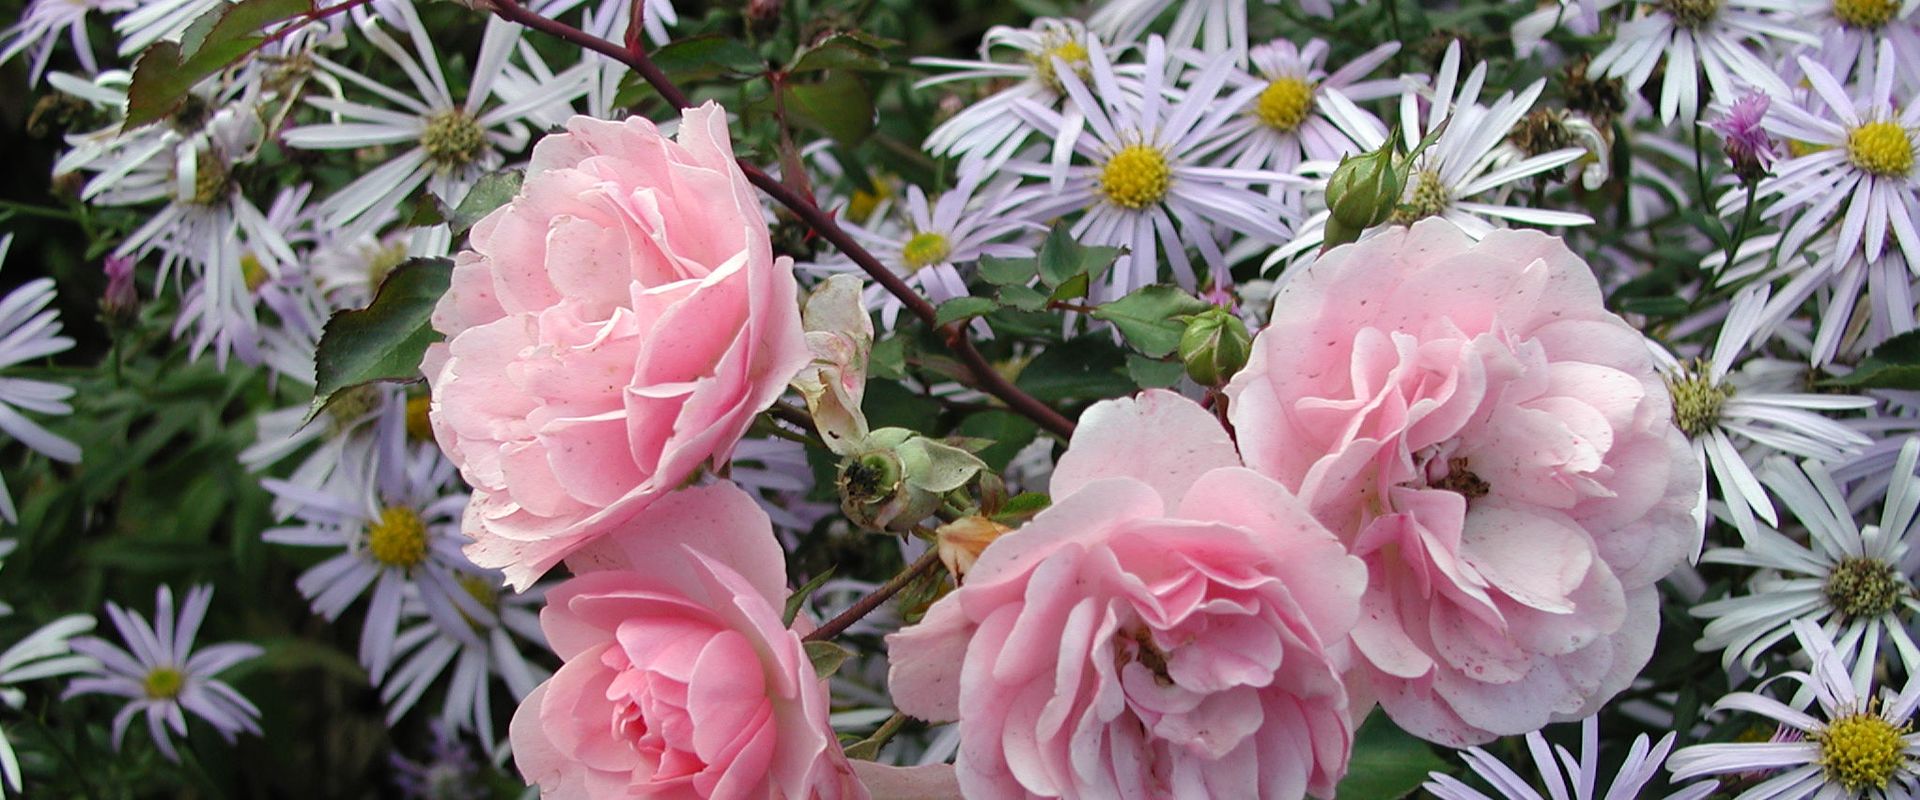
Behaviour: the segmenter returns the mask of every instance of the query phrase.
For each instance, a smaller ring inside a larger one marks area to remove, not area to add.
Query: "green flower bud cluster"
[[[1367,229],[1390,221],[1399,205],[1414,161],[1418,155],[1434,142],[1445,127],[1444,122],[1403,157],[1395,154],[1401,137],[1397,128],[1391,132],[1378,150],[1344,157],[1330,178],[1326,191],[1326,200],[1330,215],[1326,223],[1323,250],[1354,241]]]
[[[1190,317],[1179,343],[1178,352],[1189,376],[1203,386],[1215,387],[1224,385],[1245,365],[1250,354],[1251,335],[1243,321],[1225,308],[1215,307]]]
[[[905,532],[940,509],[951,493],[961,490],[978,476],[989,473],[984,462],[965,449],[900,428],[885,428],[873,431],[865,440],[863,449],[843,459],[837,481],[843,513],[857,525],[867,530]]]

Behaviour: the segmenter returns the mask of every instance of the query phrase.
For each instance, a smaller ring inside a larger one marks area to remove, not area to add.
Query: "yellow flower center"
[[[1414,179],[1406,201],[1395,210],[1390,219],[1393,223],[1405,225],[1424,218],[1441,215],[1452,203],[1452,195],[1437,172],[1432,170],[1419,170],[1412,175]]]
[[[364,384],[345,389],[335,394],[327,405],[326,410],[334,424],[336,431],[358,421],[379,406],[381,398],[379,391],[372,385]]]
[[[1304,80],[1291,77],[1282,77],[1273,80],[1260,94],[1255,103],[1254,114],[1262,122],[1274,130],[1284,133],[1295,131],[1306,120],[1315,103],[1315,87]]]
[[[847,207],[847,217],[857,223],[866,223],[882,202],[892,198],[895,194],[892,183],[876,175],[868,188],[856,189],[852,194]]]
[[[1045,49],[1030,54],[1028,58],[1034,69],[1036,78],[1057,93],[1065,92],[1052,61],[1056,56],[1084,80],[1089,59],[1087,49],[1077,41],[1069,38],[1053,42]]]
[[[461,109],[452,109],[434,115],[429,119],[421,137],[420,142],[430,161],[442,169],[451,169],[466,166],[480,157],[487,145],[484,129]]]
[[[1716,17],[1720,7],[1720,0],[1666,0],[1660,5],[1675,21],[1682,28],[1698,28]]]
[[[368,262],[367,269],[369,287],[377,289],[392,271],[409,258],[405,242],[395,241],[396,242],[381,245]]]
[[[950,252],[949,242],[945,236],[939,233],[929,231],[916,233],[902,248],[902,258],[910,270],[917,271],[928,266],[944,262]]]
[[[428,532],[424,520],[412,509],[389,505],[381,511],[379,519],[366,527],[367,549],[374,559],[384,565],[406,569],[410,569],[426,560],[428,549]]]
[[[1141,210],[1160,201],[1167,193],[1170,187],[1172,175],[1171,167],[1163,154],[1154,148],[1136,144],[1122,148],[1109,159],[1102,169],[1098,181],[1098,190],[1101,195],[1114,204],[1130,210]]]
[[[230,173],[225,163],[216,155],[204,149],[195,153],[195,177],[192,196],[189,201],[192,205],[209,206],[219,203],[226,198],[230,184]]]
[[[1795,158],[1802,157],[1830,149],[1826,145],[1793,139],[1787,139],[1786,146],[1789,154]]]
[[[179,670],[172,667],[163,666],[153,668],[146,676],[143,682],[143,689],[147,698],[153,700],[171,700],[177,697],[184,688],[185,677]]]
[[[1837,783],[1851,793],[1869,787],[1884,790],[1898,770],[1907,765],[1903,736],[1910,731],[1910,725],[1897,727],[1874,713],[1856,713],[1831,722],[1824,731],[1816,732],[1810,737],[1820,744],[1819,763],[1830,783]]]
[[[1834,15],[1844,26],[1859,29],[1879,29],[1892,19],[1900,4],[1897,0],[1835,0],[1832,5]]]
[[[405,428],[409,438],[418,441],[433,441],[434,436],[430,420],[431,397],[425,393],[407,398],[405,410]]]
[[[1882,120],[1863,124],[1849,132],[1846,146],[1848,161],[1856,167],[1870,174],[1883,177],[1904,176],[1912,169],[1914,162],[1913,142],[1908,132],[1895,122]]]
[[[1876,618],[1895,608],[1906,592],[1906,587],[1893,566],[1879,559],[1863,557],[1847,557],[1839,561],[1831,570],[1823,586],[1823,592],[1834,609],[1848,619]]]
[[[1716,385],[1705,376],[1703,365],[1696,366],[1666,379],[1671,396],[1675,425],[1690,437],[1697,437],[1709,431],[1718,423],[1724,403],[1732,394],[1732,387]]]
[[[240,260],[241,271],[244,283],[250,293],[258,291],[260,287],[267,283],[271,277],[261,261],[252,251],[243,254]]]

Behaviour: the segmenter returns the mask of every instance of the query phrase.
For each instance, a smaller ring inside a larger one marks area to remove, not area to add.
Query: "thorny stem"
[[[821,641],[830,640],[873,611],[907,586],[940,563],[937,546],[929,546],[924,554],[910,566],[867,595],[860,598],[845,610],[802,638],[805,641]]]
[[[740,159],[739,165],[749,182],[795,214],[798,218],[861,267],[870,277],[902,302],[909,312],[933,328],[937,319],[937,310],[842,229],[830,214],[821,209],[812,199],[795,192],[757,166]],[[497,16],[617,60],[641,76],[663,99],[679,109],[691,106],[686,96],[652,61],[640,43],[637,25],[629,30],[625,47],[529,10],[516,0],[486,0],[486,4]],[[937,327],[948,349],[954,353],[970,374],[969,385],[996,397],[1014,411],[1028,417],[1058,436],[1069,437],[1075,424],[1049,406],[1019,389],[978,352],[960,322]]]

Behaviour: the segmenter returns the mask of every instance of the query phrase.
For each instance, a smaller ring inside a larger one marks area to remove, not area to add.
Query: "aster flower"
[[[1090,73],[1088,44],[1097,39],[1082,22],[1072,19],[1039,18],[1026,28],[994,26],[982,36],[979,61],[922,56],[911,61],[915,66],[951,70],[915,83],[916,90],[958,81],[989,80],[1007,85],[972,103],[935,128],[924,141],[924,149],[936,155],[985,158],[989,164],[1001,163],[1025,142],[1032,129],[1013,108],[1025,100],[1054,108],[1065,95],[1057,73],[1056,59],[1084,81]],[[1137,81],[1122,73],[1116,73],[1116,88],[1138,94]],[[1102,47],[1103,58],[1116,57],[1120,52],[1113,47]],[[994,60],[994,53],[1012,51],[1012,60]]]
[[[1600,766],[1597,716],[1589,716],[1581,722],[1581,753],[1578,759],[1562,746],[1550,746],[1540,730],[1527,734],[1525,740],[1535,768],[1547,790],[1544,795],[1512,769],[1479,746],[1467,749],[1463,757],[1470,769],[1493,788],[1502,800],[1542,800],[1545,796],[1560,800],[1634,800],[1646,796],[1646,786],[1657,776],[1678,734],[1670,732],[1650,748],[1647,734],[1636,736],[1623,763],[1602,795],[1597,782]],[[1494,800],[1446,773],[1431,772],[1429,781],[1422,786],[1438,800]],[[1667,795],[1665,800],[1702,800],[1719,788],[1716,781],[1689,786]]]
[[[1723,138],[1723,149],[1734,169],[1735,174],[1744,182],[1756,181],[1769,172],[1778,159],[1777,144],[1764,128],[1763,123],[1771,103],[1770,98],[1762,92],[1750,91],[1728,106],[1723,114],[1707,124]]]
[[[50,308],[56,293],[53,279],[42,276],[29,281],[0,298],[0,370],[73,348],[74,340],[62,335],[58,311]],[[0,430],[33,450],[52,459],[69,463],[80,461],[80,448],[71,441],[54,434],[19,412],[23,410],[50,415],[67,415],[73,410],[66,400],[76,392],[71,386],[17,377],[0,377]],[[0,480],[0,516],[10,523],[18,522],[16,510],[4,480]],[[0,236],[0,264],[5,261],[13,236]]]
[[[1236,64],[1244,64],[1248,54],[1247,0],[1188,0],[1179,3],[1175,18],[1165,39],[1176,50],[1194,46],[1197,37],[1200,41],[1198,49],[1210,55],[1226,56]],[[1106,0],[1088,19],[1088,26],[1112,42],[1129,42],[1137,40],[1166,9],[1177,4],[1173,0]]]
[[[472,731],[490,747],[495,743],[492,698],[496,681],[505,687],[515,704],[526,697],[550,672],[528,660],[521,649],[521,641],[543,649],[547,643],[537,615],[545,600],[545,587],[536,585],[521,593],[505,593],[501,573],[469,566],[455,578],[472,603],[462,606],[458,622],[453,627],[433,617],[426,603],[414,596],[402,606],[402,626],[394,645],[396,668],[381,684],[381,699],[386,704],[388,725],[394,724],[416,705],[427,689],[452,669],[437,720],[458,730]]]
[[[153,43],[163,39],[178,39],[192,23],[209,11],[219,8],[227,0],[141,0],[127,13],[117,18],[112,27],[120,38],[118,53],[124,57],[131,57],[140,53]]]
[[[262,534],[266,541],[293,546],[338,548],[340,552],[301,574],[296,585],[318,614],[334,621],[371,587],[372,595],[360,639],[359,658],[377,683],[383,679],[401,647],[396,642],[406,597],[416,592],[426,611],[446,630],[463,630],[463,616],[473,619],[486,611],[459,580],[478,572],[459,550],[467,540],[460,532],[459,518],[468,498],[453,488],[454,468],[431,446],[412,447],[402,459],[382,458],[365,451],[346,451],[354,457],[339,465],[318,489],[268,477],[261,482],[277,498],[294,504],[296,525],[276,527]]]
[[[209,723],[230,744],[241,731],[259,735],[258,708],[215,676],[233,666],[259,656],[264,650],[250,643],[222,643],[195,650],[195,638],[211,602],[213,587],[202,585],[190,589],[176,619],[172,589],[163,585],[157,591],[153,623],[109,601],[106,608],[128,650],[91,636],[73,641],[73,651],[97,660],[100,666],[90,676],[72,679],[63,698],[100,693],[130,700],[116,715],[112,724],[113,742],[118,749],[135,715],[144,713],[151,738],[164,756],[177,763],[180,759],[167,731],[183,736],[187,735],[187,712]]]
[[[1890,44],[1898,56],[1896,60],[1902,81],[1910,88],[1920,88],[1920,26],[1914,25],[1913,16],[1920,4],[1901,0],[1832,0],[1828,2],[1814,2],[1801,19],[1802,26],[1820,31],[1820,43],[1810,50],[1810,55],[1836,77],[1841,79],[1862,78],[1871,70],[1875,54],[1882,42]]]
[[[1637,93],[1664,58],[1665,68],[1659,111],[1661,122],[1669,124],[1677,117],[1690,123],[1704,103],[1698,88],[1699,75],[1703,72],[1714,97],[1735,98],[1749,85],[1775,97],[1787,97],[1789,88],[1750,46],[1790,42],[1812,46],[1818,44],[1818,38],[1799,28],[1783,14],[1797,10],[1798,0],[1635,0],[1642,14],[1616,28],[1614,41],[1594,58],[1590,68],[1593,73],[1622,79],[1625,93]]]
[[[23,53],[29,53],[29,84],[39,84],[55,46],[63,34],[71,44],[76,57],[86,72],[93,73],[99,70],[87,28],[88,17],[91,12],[116,13],[137,7],[137,0],[34,0],[14,25],[0,32],[0,65]]]
[[[1228,79],[1232,88],[1254,85],[1262,87],[1243,113],[1222,124],[1217,135],[1232,142],[1214,159],[1231,167],[1292,172],[1305,160],[1337,161],[1340,157],[1361,151],[1356,139],[1385,140],[1386,128],[1370,113],[1351,114],[1353,103],[1329,104],[1320,100],[1323,93],[1338,93],[1348,100],[1365,102],[1398,93],[1398,83],[1391,80],[1361,81],[1400,49],[1397,41],[1379,45],[1330,73],[1324,68],[1329,49],[1325,41],[1315,38],[1302,48],[1286,40],[1277,40],[1251,49],[1252,72],[1235,71]]]
[[[961,269],[986,257],[1021,257],[1034,255],[1031,246],[1004,240],[1021,233],[1042,230],[1039,225],[1008,214],[1018,198],[1012,197],[1013,182],[1001,182],[983,188],[982,183],[992,173],[981,160],[969,159],[961,163],[954,187],[931,203],[919,186],[907,187],[904,225],[889,225],[890,216],[879,224],[857,225],[848,222],[843,226],[878,259],[936,304],[969,294]],[[877,283],[870,283],[863,294],[868,307],[879,311],[883,325],[891,331],[902,308],[902,302]],[[819,270],[833,272],[859,271],[852,261],[842,256],[816,266]]]
[[[99,670],[99,664],[89,656],[73,654],[70,639],[92,630],[97,622],[92,616],[74,613],[46,623],[0,652],[0,703],[16,711],[24,706],[26,698],[18,685],[31,681]],[[4,728],[0,728],[0,779],[6,784],[0,787],[0,796],[4,796],[7,787],[18,793],[23,790],[23,780],[17,756]],[[12,551],[15,541],[0,542],[0,555]]]
[[[1766,121],[1769,132],[1811,146],[1813,151],[1780,164],[1775,175],[1759,187],[1762,194],[1777,197],[1762,212],[1763,218],[1788,217],[1780,253],[1793,255],[1833,222],[1844,204],[1836,248],[1821,254],[1823,261],[1844,261],[1861,252],[1869,262],[1880,260],[1892,239],[1909,266],[1920,262],[1920,184],[1920,94],[1895,105],[1893,93],[1896,59],[1892,44],[1882,42],[1871,83],[1860,86],[1865,96],[1852,97],[1826,68],[1802,56],[1800,63],[1813,90],[1808,104],[1780,103]]]
[[[1811,672],[1789,672],[1781,676],[1799,683],[1819,702],[1817,715],[1758,693],[1740,692],[1723,697],[1714,707],[1719,710],[1739,710],[1763,716],[1798,734],[1782,741],[1700,744],[1681,749],[1667,760],[1676,780],[1701,776],[1766,771],[1775,774],[1741,793],[1735,800],[1762,800],[1766,798],[1817,798],[1821,800],[1854,800],[1858,798],[1910,798],[1919,790],[1920,733],[1913,732],[1913,714],[1920,697],[1920,682],[1912,681],[1897,695],[1883,687],[1876,696],[1857,668],[1850,680],[1848,667],[1828,636],[1812,623],[1796,619],[1792,632],[1812,661]]]
[[[1187,250],[1199,249],[1217,284],[1229,283],[1226,260],[1215,237],[1223,230],[1278,245],[1287,236],[1282,207],[1253,187],[1290,179],[1280,173],[1209,167],[1201,163],[1215,132],[1260,90],[1251,85],[1221,99],[1219,95],[1234,64],[1218,57],[1194,75],[1176,101],[1167,102],[1169,73],[1165,44],[1155,36],[1146,47],[1144,84],[1139,95],[1124,94],[1099,42],[1090,45],[1091,88],[1070,71],[1055,71],[1081,117],[1065,115],[1026,100],[1014,108],[1055,143],[1053,164],[1009,161],[1007,171],[1048,178],[1048,185],[1030,188],[1016,213],[1033,220],[1050,219],[1084,209],[1071,231],[1079,242],[1129,247],[1092,294],[1095,301],[1108,301],[1160,279],[1156,254],[1163,251],[1178,284],[1194,289],[1198,282]],[[1076,154],[1083,163],[1069,163]]]
[[[1702,556],[1703,562],[1733,564],[1762,570],[1749,584],[1747,594],[1701,604],[1692,613],[1709,620],[1698,647],[1703,650],[1724,649],[1723,664],[1729,667],[1737,660],[1753,672],[1760,656],[1786,638],[1799,620],[1818,625],[1835,643],[1839,657],[1869,671],[1878,661],[1883,641],[1890,643],[1909,673],[1920,668],[1920,654],[1905,623],[1920,606],[1910,575],[1920,566],[1920,552],[1913,551],[1916,507],[1920,507],[1920,479],[1914,474],[1920,439],[1909,439],[1901,450],[1878,525],[1858,526],[1845,493],[1824,466],[1811,460],[1796,467],[1783,458],[1774,458],[1763,469],[1763,479],[1807,529],[1807,545],[1766,526],[1745,535],[1742,547],[1712,549]]]
[[[361,33],[409,76],[412,97],[318,54],[314,61],[340,79],[384,99],[393,109],[335,97],[308,97],[308,102],[335,120],[293,128],[281,134],[287,145],[304,149],[355,149],[376,145],[407,145],[398,154],[325,199],[318,210],[328,228],[345,228],[370,212],[397,208],[422,185],[449,205],[457,204],[480,175],[501,166],[505,153],[524,150],[532,134],[523,120],[531,110],[554,101],[569,101],[586,91],[582,73],[562,73],[576,79],[547,87],[546,93],[523,95],[513,102],[489,106],[498,80],[520,34],[520,27],[490,16],[468,80],[465,100],[455,101],[430,35],[409,3],[397,6],[401,30],[411,45],[411,52],[373,18],[360,26]]]
[[[1770,289],[1762,284],[1741,292],[1732,302],[1710,355],[1684,363],[1656,346],[1652,354],[1661,365],[1673,398],[1675,424],[1688,436],[1704,468],[1709,468],[1734,524],[1744,534],[1755,530],[1755,517],[1777,527],[1779,521],[1765,491],[1755,479],[1742,450],[1756,444],[1772,451],[1829,462],[1841,461],[1870,444],[1870,439],[1820,412],[1867,409],[1876,404],[1870,397],[1797,391],[1777,376],[1804,374],[1799,365],[1759,358],[1737,373],[1732,369],[1763,330]]]

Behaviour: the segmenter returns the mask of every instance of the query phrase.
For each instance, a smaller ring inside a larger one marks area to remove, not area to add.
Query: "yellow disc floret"
[[[1098,192],[1111,203],[1130,210],[1141,210],[1158,202],[1169,192],[1172,176],[1171,166],[1160,151],[1149,146],[1136,144],[1123,147],[1111,157],[1102,168],[1098,180]]]
[[[177,697],[184,688],[185,677],[178,669],[167,666],[159,666],[150,670],[143,681],[142,686],[147,698],[153,700],[171,700]]]
[[[1273,80],[1260,94],[1255,102],[1254,113],[1259,120],[1272,129],[1284,133],[1295,131],[1306,121],[1315,104],[1315,86],[1301,79],[1290,77],[1281,77]]]
[[[1716,18],[1721,4],[1719,0],[1666,0],[1660,5],[1674,20],[1677,25],[1683,28],[1697,28]]]
[[[1390,220],[1397,224],[1409,224],[1418,220],[1443,214],[1451,205],[1453,200],[1451,192],[1437,172],[1428,168],[1412,173],[1412,184],[1405,201],[1393,213]]]
[[[1824,731],[1813,733],[1812,738],[1820,744],[1819,762],[1829,782],[1840,785],[1849,792],[1856,792],[1869,787],[1883,791],[1898,771],[1907,765],[1904,737],[1911,726],[1895,726],[1875,713],[1857,713],[1840,718],[1830,723]]]
[[[1914,163],[1914,143],[1908,131],[1895,122],[1883,120],[1865,123],[1853,129],[1848,136],[1846,147],[1848,161],[1856,167],[1872,175],[1884,177],[1903,176],[1912,170]]]
[[[409,438],[418,441],[433,441],[434,437],[430,419],[431,397],[425,393],[407,398],[405,409],[405,428]]]
[[[1834,609],[1848,619],[1872,619],[1893,610],[1907,593],[1907,587],[1894,567],[1881,559],[1863,557],[1846,557],[1834,565],[1823,585],[1823,592]]]
[[[479,158],[487,146],[485,132],[474,118],[459,109],[451,109],[436,114],[429,118],[419,141],[431,163],[441,168],[448,169],[466,166]]]
[[[1901,4],[1896,0],[1835,0],[1832,5],[1833,14],[1844,26],[1857,29],[1877,30],[1892,19]]]
[[[388,506],[381,511],[379,518],[366,528],[368,553],[382,565],[409,569],[425,561],[428,553],[428,532],[424,520],[412,509],[396,506]]]
[[[902,246],[902,259],[910,270],[917,271],[928,266],[945,262],[950,252],[950,245],[946,237],[938,232],[927,231],[917,233]]]
[[[1719,421],[1723,406],[1732,393],[1731,388],[1714,384],[1703,373],[1705,368],[1697,366],[1678,375],[1668,376],[1667,383],[1672,399],[1675,425],[1690,437],[1697,437],[1711,430]]]
[[[1070,38],[1062,38],[1056,41],[1048,41],[1044,49],[1031,53],[1028,58],[1035,71],[1035,77],[1057,93],[1064,91],[1053,62],[1056,57],[1083,78],[1089,61],[1087,50],[1081,43]]]

